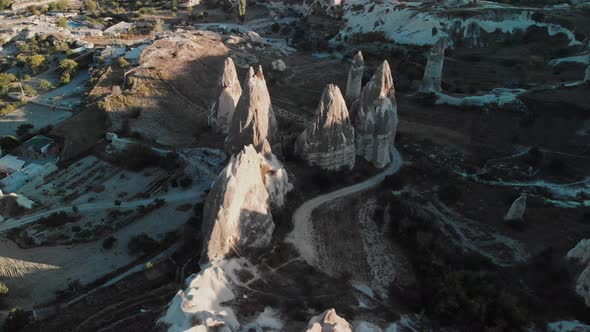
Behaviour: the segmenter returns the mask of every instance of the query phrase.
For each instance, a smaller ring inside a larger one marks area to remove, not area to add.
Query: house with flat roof
[[[18,157],[13,155],[8,154],[1,158],[0,159],[0,172],[4,173],[9,174],[9,175],[19,171],[25,166],[26,162],[26,161]]]
[[[28,159],[44,159],[48,158],[53,157],[57,154],[57,147],[53,139],[42,135],[37,135],[22,144],[19,148],[19,153],[23,158]]]

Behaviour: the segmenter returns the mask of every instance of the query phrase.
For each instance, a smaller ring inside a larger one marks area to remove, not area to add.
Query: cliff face
[[[264,140],[268,140],[272,144],[275,135],[277,131],[277,123],[272,108],[270,97],[261,67],[260,66],[257,73],[251,67],[245,80],[243,93],[239,100],[232,118],[227,137],[225,141],[225,149],[228,154],[235,154],[242,150],[244,146],[252,144],[257,151],[261,150]]]
[[[371,162],[377,167],[383,167],[391,162],[391,149],[394,143],[398,121],[397,108],[395,97],[395,90],[392,75],[388,62],[384,61],[378,68],[371,79],[363,89],[359,100],[356,104],[355,121],[357,154]]]
[[[426,66],[422,82],[418,92],[427,93],[441,91],[441,85],[442,73],[444,61],[444,53],[446,46],[446,41],[443,37],[434,44],[429,55]]]
[[[219,80],[219,90],[218,97],[211,106],[208,118],[208,124],[215,131],[221,133],[227,133],[238,101],[242,93],[242,89],[238,79],[235,66],[233,60],[229,57],[225,59],[223,72]]]
[[[202,262],[221,260],[234,249],[240,251],[250,247],[265,247],[270,241],[274,226],[270,208],[270,201],[261,169],[261,158],[252,145],[248,145],[240,153],[232,157],[225,169],[218,176],[209,193],[205,202],[202,231],[203,237],[208,240],[203,248],[201,258]]]
[[[315,165],[327,170],[338,170],[343,167],[352,169],[355,161],[354,130],[350,122],[348,111],[346,104],[340,90],[337,86],[330,84],[325,88],[316,112],[314,122],[298,137],[295,147],[295,153],[299,155],[311,165]]]
[[[346,90],[346,101],[350,104],[359,98],[361,93],[362,87],[362,80],[365,66],[364,63],[364,59],[361,52],[359,50],[354,57],[353,62],[348,72],[348,76]]]

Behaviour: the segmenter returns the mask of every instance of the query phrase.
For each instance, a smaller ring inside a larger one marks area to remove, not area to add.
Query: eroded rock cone
[[[307,327],[306,332],[352,332],[351,325],[344,319],[338,316],[335,309],[329,309],[324,312],[320,315],[313,317],[309,322]]]
[[[353,62],[348,72],[348,76],[346,90],[346,100],[349,104],[349,105],[360,97],[361,92],[362,88],[362,81],[365,65],[363,55],[359,50],[354,57]]]
[[[232,251],[242,252],[248,248],[258,248],[266,246],[270,241],[274,226],[270,208],[270,201],[261,169],[261,158],[252,145],[248,145],[238,154],[233,156],[224,170],[218,175],[205,201],[202,231],[203,237],[207,242],[202,251],[201,262],[214,261],[220,260]]]
[[[296,142],[295,149],[295,153],[299,155],[311,165],[315,165],[327,170],[338,170],[344,167],[350,169],[354,168],[355,157],[354,134],[354,129],[350,122],[348,111],[343,97],[339,88],[336,85],[330,84],[324,89],[321,100],[316,111],[314,122],[300,134]]]
[[[222,133],[227,133],[229,129],[234,112],[240,97],[242,93],[242,89],[238,79],[236,69],[233,60],[228,57],[225,61],[222,75],[219,80],[219,87],[220,91],[217,98],[212,104],[208,118],[208,124],[215,132]]]
[[[284,204],[287,194],[293,187],[289,181],[288,174],[282,163],[278,160],[277,156],[273,154],[270,145],[267,140],[265,140],[260,153],[261,163],[261,172],[263,175],[263,179],[272,205],[280,207]]]
[[[257,73],[251,67],[248,73],[244,85],[244,91],[238,102],[229,128],[228,135],[225,141],[225,151],[229,154],[235,154],[241,151],[244,146],[251,144],[259,152],[265,139],[272,143],[277,130],[277,123],[272,108],[270,97],[261,67],[260,66]]]
[[[521,221],[523,218],[526,208],[526,200],[527,196],[526,193],[522,193],[512,204],[504,218],[505,221]]]
[[[394,143],[398,121],[397,108],[397,104],[395,98],[395,90],[392,75],[388,62],[384,61],[379,67],[365,87],[364,87],[360,98],[356,105],[355,119],[354,120],[356,132],[356,144],[357,154],[380,168],[385,166],[391,162],[391,150]]]
[[[442,90],[441,85],[442,73],[444,61],[444,53],[446,46],[446,41],[443,37],[434,44],[429,55],[426,66],[422,82],[420,87],[418,91],[422,93],[437,92]]]

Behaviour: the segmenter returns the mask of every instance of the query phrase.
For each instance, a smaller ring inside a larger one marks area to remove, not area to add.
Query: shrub
[[[48,80],[42,79],[39,83],[39,87],[42,91],[46,91],[50,90],[54,88],[54,85],[50,82]]]
[[[110,236],[103,240],[102,245],[103,249],[108,250],[112,249],[117,241],[116,237]]]
[[[138,235],[131,238],[128,244],[128,252],[130,255],[139,256],[148,255],[155,252],[159,247],[159,243],[155,240],[144,233]]]
[[[58,27],[67,28],[68,24],[68,19],[66,17],[62,17],[58,19],[56,23]]]
[[[18,126],[16,132],[17,136],[21,137],[27,135],[32,128],[34,128],[35,127],[31,124],[26,123]]]
[[[97,10],[97,3],[93,0],[86,0],[85,7],[88,10],[94,12]]]
[[[70,73],[66,72],[63,72],[60,78],[60,83],[64,85],[70,83],[71,79],[71,77]]]
[[[2,282],[0,282],[0,297],[5,297],[9,295],[9,290],[7,286]]]
[[[122,56],[118,58],[117,59],[117,64],[122,68],[126,68],[130,66],[130,63]]]
[[[10,84],[18,80],[14,74],[6,73],[0,73],[0,95],[4,95],[5,94],[9,91],[11,85]]]
[[[78,63],[76,61],[69,59],[65,59],[60,61],[59,65],[62,72],[63,73],[67,72],[71,74],[73,74],[77,71],[78,67]]]
[[[45,57],[42,55],[38,54],[34,54],[34,55],[27,57],[26,61],[30,68],[35,74],[39,73],[42,69],[44,65],[45,61]]]

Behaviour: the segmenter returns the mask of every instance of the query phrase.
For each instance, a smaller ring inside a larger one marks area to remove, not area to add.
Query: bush
[[[63,72],[60,78],[60,83],[64,85],[70,83],[71,79],[71,75],[67,72]]]
[[[31,124],[29,124],[25,123],[18,126],[16,132],[17,136],[21,137],[27,135],[32,128],[34,128],[35,127]]]
[[[130,63],[122,56],[118,58],[117,59],[117,64],[122,68],[126,68],[130,66]]]
[[[110,236],[103,240],[102,245],[103,249],[108,250],[112,249],[117,241],[116,237]]]
[[[0,282],[0,297],[5,297],[9,295],[9,290],[7,286],[2,282]]]
[[[48,80],[42,79],[39,83],[39,87],[42,91],[46,91],[50,90],[54,88],[54,85],[50,82]]]
[[[0,137],[0,147],[1,147],[3,151],[9,151],[19,146],[22,143],[17,138],[13,136],[7,135],[8,136],[4,136]]]
[[[26,61],[30,68],[35,74],[39,73],[42,69],[44,65],[45,61],[45,57],[42,55],[38,54],[34,54],[34,55],[27,57]]]
[[[67,28],[68,24],[68,19],[66,17],[62,17],[58,19],[56,23],[58,27]]]
[[[155,240],[144,233],[143,233],[136,236],[132,237],[128,244],[128,254],[135,256],[141,256],[148,255],[155,252],[159,249],[159,243]]]
[[[5,94],[9,91],[11,85],[10,84],[18,80],[14,74],[6,73],[0,73],[0,95],[4,95]]]

